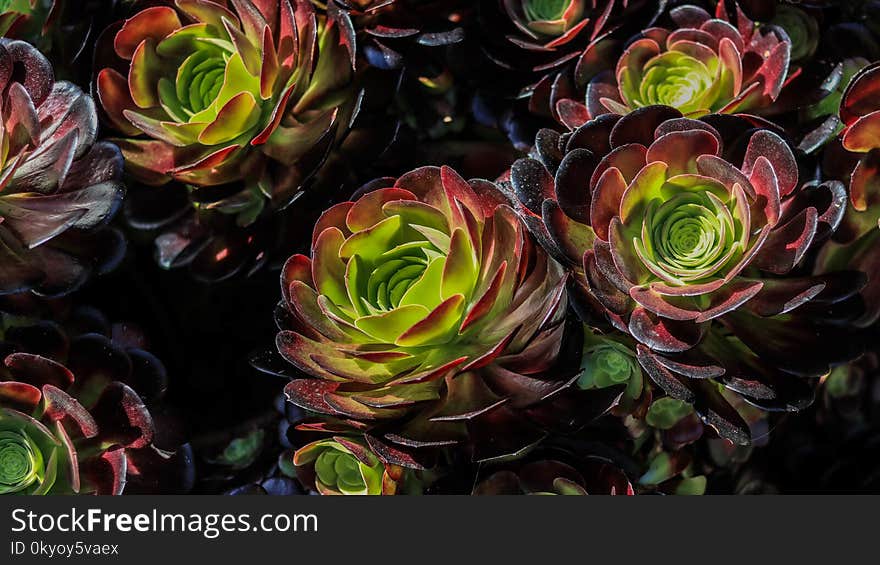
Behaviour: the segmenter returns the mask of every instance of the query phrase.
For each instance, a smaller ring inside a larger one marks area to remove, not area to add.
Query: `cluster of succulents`
[[[622,495],[877,490],[880,287],[880,22],[876,2],[563,0],[0,0],[0,494],[216,493],[289,495],[506,494]]]

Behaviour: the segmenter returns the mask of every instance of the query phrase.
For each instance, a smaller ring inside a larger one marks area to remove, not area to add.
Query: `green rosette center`
[[[42,481],[45,472],[43,458],[39,448],[24,432],[10,431],[0,431],[0,494],[9,494],[23,491],[35,483]]]
[[[743,226],[735,211],[708,187],[698,187],[691,190],[678,193],[666,201],[654,200],[649,204],[640,231],[633,240],[636,251],[649,270],[661,279],[672,284],[681,285],[702,281],[718,273],[736,257],[743,244],[740,240],[744,232]]]
[[[167,88],[167,79],[160,79],[161,91],[169,95],[163,99],[175,110],[182,110],[189,119],[208,108],[217,97],[223,85],[225,69],[231,53],[220,47],[208,44],[203,46],[185,59],[178,72],[173,91]]]
[[[431,259],[440,256],[440,251],[430,243],[416,241],[384,253],[371,265],[371,271],[366,280],[366,287],[360,295],[365,297],[367,304],[377,311],[386,312],[398,308],[401,304],[401,300],[410,288],[421,279]]]
[[[715,85],[715,69],[711,69],[707,64],[687,54],[676,51],[669,51],[657,56],[646,64],[638,80],[633,80],[633,73],[627,73],[622,83],[621,93],[626,103],[633,108],[655,105],[671,106],[686,114],[702,111],[713,107],[717,95]]]

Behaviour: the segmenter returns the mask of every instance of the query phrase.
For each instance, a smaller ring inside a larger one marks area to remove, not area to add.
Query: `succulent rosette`
[[[519,71],[546,71],[558,68],[575,58],[598,37],[616,28],[627,18],[644,15],[646,2],[622,0],[481,0],[480,5],[481,33],[481,44],[491,60],[503,68]]]
[[[379,179],[366,186],[358,199],[329,208],[315,226],[311,259],[297,254],[286,263],[281,280],[284,298],[277,316],[281,330],[276,347],[287,361],[314,378],[295,377],[285,390],[291,402],[312,411],[394,428],[380,433],[409,446],[466,444],[470,447],[492,427],[515,444],[531,441],[541,435],[521,421],[528,415],[540,420],[538,405],[573,385],[577,372],[551,371],[572,339],[566,338],[566,278],[560,265],[542,251],[494,184],[479,180],[466,182],[450,168],[424,167],[394,179]],[[498,434],[489,446],[502,450],[509,447]],[[579,415],[585,418],[593,407],[584,407]]]
[[[174,450],[159,447],[168,437],[165,429],[159,429],[146,404],[158,401],[164,393],[167,379],[164,367],[159,360],[141,348],[143,339],[128,326],[110,326],[100,314],[90,309],[78,309],[68,315],[64,326],[54,321],[27,316],[6,304],[0,315],[0,354],[4,359],[0,369],[0,494],[122,494],[128,484],[137,492],[184,490],[192,471],[187,467],[188,457],[177,457]]]
[[[317,18],[310,2],[286,0],[278,3],[233,0],[228,8],[225,2],[178,0],[171,6],[153,6],[139,11],[123,22],[113,39],[114,52],[126,65],[127,76],[111,67],[99,71],[96,90],[111,122],[124,136],[119,139],[129,172],[144,183],[158,185],[174,180],[198,186],[213,186],[255,176],[256,186],[272,199],[292,197],[298,187],[269,181],[258,167],[266,157],[292,170],[317,145],[332,136],[343,117],[335,91],[346,87],[351,78],[350,58],[337,52],[339,40],[335,26]],[[294,183],[306,175],[286,172]]]
[[[619,412],[641,411],[643,405],[650,402],[651,394],[648,381],[638,362],[632,340],[625,334],[614,332],[604,335],[589,328],[585,328],[581,367],[582,371],[575,385],[582,389],[601,389],[619,386],[625,387],[618,404]]]
[[[748,119],[713,115],[699,121],[686,118],[672,107],[646,107],[623,117],[604,115],[563,136],[545,129],[538,136],[532,158],[515,162],[507,184],[523,203],[521,213],[545,246],[575,273],[574,297],[584,315],[599,310],[619,330],[628,332],[639,344],[636,348],[641,366],[668,395],[694,404],[699,415],[723,435],[740,442],[748,441],[748,428],[719,392],[722,386],[767,410],[797,410],[811,403],[812,388],[802,376],[822,376],[832,364],[853,358],[858,348],[834,324],[848,310],[843,305],[864,283],[863,275],[846,270],[805,277],[798,270],[806,254],[827,238],[841,223],[846,195],[843,184],[835,181],[799,183],[797,162],[787,143],[775,132],[756,127]]]
[[[674,107],[689,117],[697,118],[712,113],[754,113],[764,110],[776,101],[784,86],[798,73],[790,73],[792,41],[781,27],[770,25],[756,25],[739,10],[734,24],[730,22],[723,2],[718,2],[715,17],[701,7],[690,5],[674,8],[669,13],[673,26],[648,28],[630,42],[608,70],[607,64],[617,51],[614,39],[606,39],[595,43],[581,54],[574,72],[575,89],[556,88],[551,97],[552,108],[559,122],[573,128],[604,113],[624,115],[643,107],[658,105]],[[574,92],[583,92],[584,97],[581,101],[572,97]]]
[[[122,159],[117,148],[109,143],[96,141],[97,115],[93,101],[76,86],[67,82],[54,82],[52,66],[32,45],[16,40],[1,39],[0,44],[0,102],[5,118],[0,127],[0,265],[0,295],[30,290],[49,295],[62,294],[79,286],[90,274],[103,272],[113,267],[122,256],[124,242],[118,233],[105,227],[120,205],[125,190],[121,183]]]
[[[841,144],[850,159],[833,152],[829,155],[840,162],[856,161],[854,167],[846,171],[849,188],[849,200],[843,222],[833,239],[823,249],[816,267],[819,272],[848,268],[860,270],[868,275],[868,284],[861,292],[866,308],[865,313],[855,322],[858,326],[867,327],[880,318],[880,255],[877,251],[877,245],[880,240],[880,153],[880,108],[880,64],[871,64],[855,74],[843,94],[839,114],[843,127],[840,139]]]
[[[820,35],[819,24],[815,17],[808,11],[800,7],[784,4],[778,7],[775,14],[769,23],[784,29],[791,42],[791,62],[798,62],[812,57],[817,51]]]
[[[412,490],[415,480],[410,470],[384,461],[375,453],[367,442],[355,437],[335,436],[331,438],[317,440],[298,449],[293,456],[293,461],[299,481],[323,495],[386,495],[403,494],[406,482]]]
[[[120,134],[116,140],[125,157],[127,172],[144,186],[134,186],[125,210],[132,225],[156,236],[156,259],[165,269],[189,265],[200,278],[215,280],[258,268],[276,243],[282,209],[306,194],[329,154],[347,131],[357,106],[352,57],[341,40],[338,24],[317,12],[308,0],[286,0],[279,2],[181,0],[161,5],[136,5],[130,18],[105,30],[98,53],[97,93],[111,126]]]

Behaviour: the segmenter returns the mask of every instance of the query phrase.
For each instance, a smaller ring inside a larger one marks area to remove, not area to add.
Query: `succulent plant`
[[[173,6],[154,6],[139,11],[123,23],[113,39],[114,51],[127,67],[127,77],[112,67],[100,70],[97,81],[97,93],[112,124],[125,136],[118,138],[130,173],[146,184],[161,185],[172,179],[197,186],[213,186],[254,176],[253,186],[274,201],[291,197],[298,187],[271,181],[261,169],[265,159],[278,161],[282,166],[294,169],[312,148],[333,135],[343,117],[338,92],[345,89],[351,79],[350,58],[338,51],[338,32],[332,24],[317,19],[310,2],[285,0],[276,4],[234,0],[229,9],[219,3],[178,0]],[[307,172],[299,171],[292,182],[301,181]]]
[[[778,7],[776,13],[769,23],[784,29],[791,42],[790,60],[794,63],[807,59],[813,56],[817,50],[820,36],[818,22],[812,14],[800,7],[783,4]]]
[[[825,245],[817,262],[817,271],[822,273],[842,269],[856,269],[868,274],[868,283],[861,292],[866,308],[865,313],[855,322],[858,326],[867,327],[880,318],[880,254],[877,250],[877,244],[880,240],[878,225],[880,218],[880,106],[876,93],[880,92],[880,65],[874,64],[864,68],[853,77],[843,95],[840,106],[840,120],[843,125],[841,140],[843,149],[858,160],[848,174],[849,200],[841,228],[835,234],[833,240]],[[839,153],[832,153],[831,158],[840,158]]]
[[[98,48],[97,93],[126,161],[126,171],[141,184],[133,186],[126,209],[130,224],[155,236],[157,262],[166,269],[190,265],[198,278],[214,281],[258,269],[284,236],[285,222],[303,216],[283,210],[295,200],[303,201],[310,188],[323,189],[314,180],[331,152],[347,132],[357,108],[358,98],[354,83],[354,60],[341,39],[338,23],[317,12],[309,0],[209,2],[182,0],[164,5],[137,5],[131,17],[105,31]]]
[[[564,277],[560,266],[538,247],[494,184],[477,180],[466,182],[453,169],[424,167],[395,179],[379,179],[366,186],[355,201],[339,204],[326,211],[315,227],[311,259],[298,254],[287,261],[282,278],[283,299],[277,317],[281,330],[276,347],[287,361],[314,378],[295,377],[285,391],[292,402],[311,411],[393,428],[384,437],[412,446],[462,443],[472,447],[476,436],[487,433],[489,422],[519,447],[537,438],[521,423],[502,428],[500,421],[521,421],[536,405],[573,385],[577,365],[568,372],[551,371],[572,339],[566,338]],[[490,448],[502,450],[510,447],[499,437],[492,437]],[[583,407],[581,416],[588,417],[590,410]]]
[[[647,2],[627,0],[480,0],[481,44],[491,60],[502,67],[518,71],[530,71],[545,72],[562,66],[575,58],[596,39],[617,27],[628,18],[638,17],[651,10],[646,7]]]
[[[124,242],[118,233],[105,227],[119,207],[125,190],[121,183],[122,161],[117,148],[109,143],[96,141],[97,119],[94,102],[76,86],[67,82],[54,82],[51,64],[34,47],[21,41],[2,39],[0,43],[0,104],[9,115],[0,127],[4,151],[0,157],[0,264],[0,295],[32,290],[45,295],[63,294],[79,286],[90,274],[104,272],[116,265],[124,250]]]
[[[312,487],[321,494],[342,495],[389,495],[396,494],[399,487],[405,480],[407,471],[402,468],[382,462],[364,441],[345,437],[337,437],[330,439],[318,440],[308,444],[297,450],[292,459],[301,482]]]
[[[704,9],[693,5],[680,6],[669,11],[671,27],[650,27],[630,41],[619,57],[617,43],[613,38],[606,38],[593,44],[580,55],[574,73],[574,84],[568,88],[556,87],[550,98],[555,117],[563,124],[573,129],[590,119],[608,113],[623,115],[647,106],[664,105],[676,108],[688,117],[697,118],[712,113],[755,113],[770,106],[780,95],[783,88],[794,76],[789,74],[792,47],[790,38],[780,27],[755,24],[740,11],[732,24],[722,1],[718,3],[714,17]],[[574,98],[575,93],[584,95],[582,100]]]
[[[123,494],[128,483],[137,492],[172,492],[185,490],[192,473],[185,446],[160,446],[171,437],[154,419],[148,407],[161,399],[167,385],[165,370],[160,361],[141,348],[143,338],[129,326],[111,326],[93,309],[81,308],[66,314],[64,324],[34,316],[33,308],[19,309],[22,299],[3,305],[0,313],[0,354],[4,359],[0,369],[0,494]]]
[[[584,329],[585,340],[581,365],[582,373],[575,384],[581,389],[598,389],[624,385],[625,388],[618,406],[626,410],[632,410],[642,401],[650,398],[650,391],[646,390],[649,384],[638,362],[632,341],[626,335],[615,332],[605,336],[590,329]]]
[[[671,107],[646,107],[621,118],[606,114],[563,136],[546,130],[538,135],[533,157],[515,163],[505,184],[524,204],[519,210],[543,244],[575,274],[574,296],[583,313],[601,311],[610,323],[639,342],[636,351],[642,367],[669,396],[694,403],[700,416],[725,436],[740,442],[748,441],[747,426],[720,394],[721,385],[768,410],[797,410],[811,403],[812,391],[807,381],[790,375],[822,376],[832,364],[854,358],[859,349],[834,328],[833,306],[850,298],[864,283],[863,275],[845,270],[812,277],[796,273],[804,257],[841,224],[846,194],[841,182],[799,184],[797,161],[785,141],[773,131],[756,128],[744,118],[711,115],[702,120],[687,119]]]

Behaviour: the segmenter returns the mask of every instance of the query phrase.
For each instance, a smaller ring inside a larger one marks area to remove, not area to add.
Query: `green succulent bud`
[[[230,466],[237,469],[245,468],[251,464],[257,457],[262,449],[265,433],[263,429],[257,429],[245,436],[233,439],[225,448],[218,458],[212,461],[213,463]]]
[[[313,469],[315,488],[323,494],[362,495],[377,495],[382,494],[385,466],[373,453],[359,444],[346,442],[346,446],[333,438],[314,442],[298,450],[294,456],[294,464],[299,468]]]
[[[646,421],[648,425],[656,429],[667,430],[672,428],[681,420],[693,412],[692,406],[686,402],[670,397],[663,397],[653,402],[650,407],[646,416]]]
[[[585,339],[585,343],[581,367],[582,373],[577,382],[577,386],[582,389],[603,388],[625,384],[627,387],[625,393],[627,397],[634,399],[641,395],[643,388],[643,374],[633,351],[623,344],[610,338],[601,337],[587,331]]]
[[[820,35],[818,23],[812,16],[803,10],[794,6],[780,5],[777,9],[777,14],[770,23],[781,27],[788,35],[791,40],[791,61],[797,61],[811,57],[815,53]]]
[[[352,454],[342,450],[328,449],[319,455],[315,462],[315,468],[319,480],[326,485],[334,487],[341,492],[348,494],[368,492],[368,483],[372,482],[381,477],[381,466],[377,461],[374,466],[368,467],[357,460]]]
[[[676,479],[672,492],[681,495],[704,495],[706,484],[706,477],[701,475],[691,476],[690,467],[688,463],[688,458],[679,453],[673,453],[659,452],[650,459],[648,471],[638,480],[640,484],[647,487],[656,487],[672,479]]]

